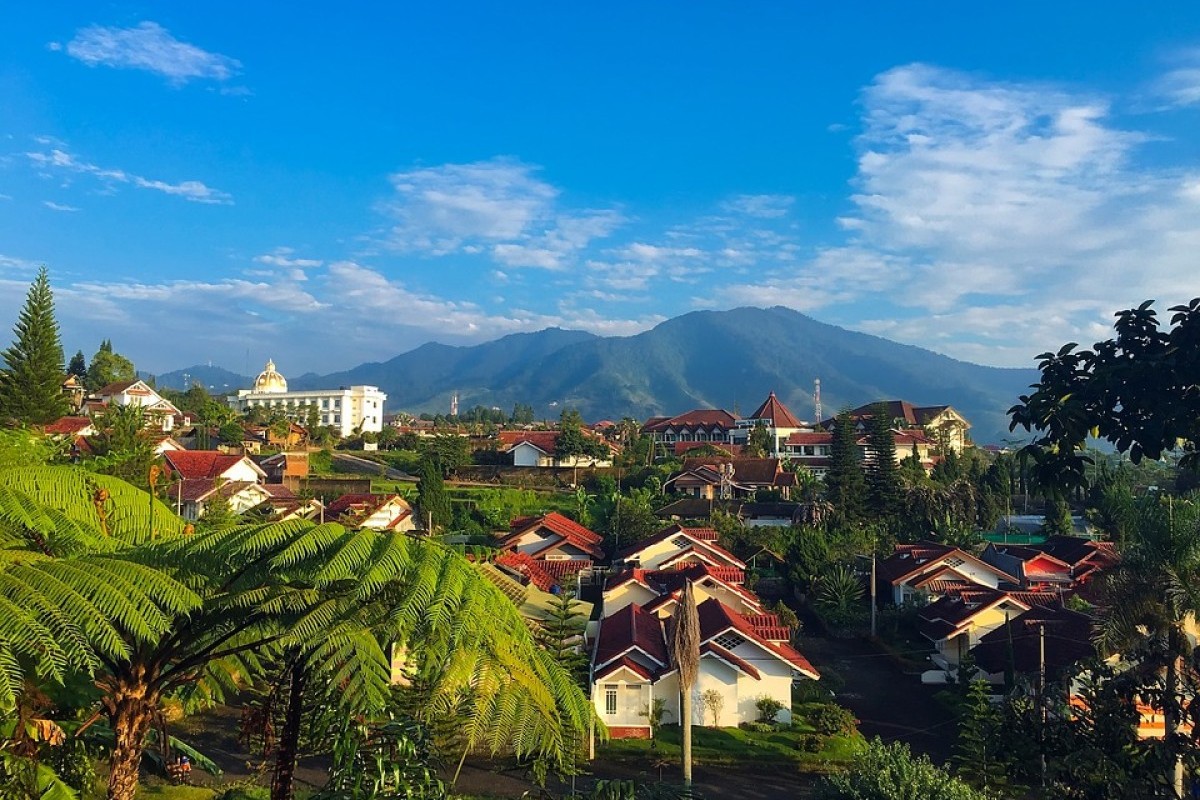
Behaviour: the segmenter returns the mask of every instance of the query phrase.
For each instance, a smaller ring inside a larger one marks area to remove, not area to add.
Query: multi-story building
[[[255,407],[281,410],[289,416],[302,421],[307,417],[311,409],[316,411],[319,424],[331,426],[344,437],[363,432],[378,432],[382,430],[383,410],[387,396],[376,387],[363,385],[307,391],[289,391],[286,380],[276,369],[273,361],[268,360],[265,370],[256,378],[253,389],[239,391],[236,397],[229,397],[230,405],[241,413]]]

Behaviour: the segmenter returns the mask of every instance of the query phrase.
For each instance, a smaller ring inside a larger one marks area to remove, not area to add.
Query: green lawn
[[[734,728],[693,727],[693,758],[695,763],[710,765],[758,765],[769,763],[794,765],[800,772],[817,773],[826,772],[850,761],[863,744],[861,735],[826,737],[822,748],[816,752],[805,752],[797,746],[803,738],[814,732],[798,719],[799,725],[785,730],[763,733]],[[678,761],[681,754],[681,729],[677,726],[664,726],[659,732],[655,748],[649,740],[628,739],[611,741],[598,746],[598,757],[652,763],[657,760]]]

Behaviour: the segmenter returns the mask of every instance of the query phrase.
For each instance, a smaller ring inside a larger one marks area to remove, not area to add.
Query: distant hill
[[[388,410],[448,412],[451,396],[457,391],[461,411],[479,405],[510,410],[515,403],[530,403],[539,417],[556,418],[562,407],[575,407],[589,420],[672,414],[700,407],[718,407],[749,414],[772,390],[802,419],[813,419],[813,379],[821,378],[824,416],[832,416],[841,406],[856,406],[882,399],[904,399],[919,405],[952,404],[972,422],[976,442],[996,444],[1008,436],[1005,412],[1039,375],[1034,369],[1002,369],[963,362],[919,348],[825,324],[787,308],[692,312],[662,323],[653,329],[631,337],[598,337],[584,332],[555,329],[509,336],[476,346],[458,347],[429,343],[385,362],[364,364],[332,375],[288,377],[290,388],[299,389],[358,384],[376,385],[388,394]],[[250,380],[222,371],[247,385]]]
[[[195,365],[190,367],[154,376],[156,384],[159,388],[167,388],[185,391],[197,382],[213,393],[224,393],[250,387],[254,378],[241,375],[220,367],[208,365]]]

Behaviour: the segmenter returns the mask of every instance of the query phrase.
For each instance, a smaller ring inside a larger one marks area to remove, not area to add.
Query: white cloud
[[[289,247],[277,247],[270,253],[257,256],[253,259],[256,263],[283,268],[297,268],[301,269],[317,267],[321,266],[324,262],[317,259],[293,258],[294,249]]]
[[[775,219],[785,217],[790,211],[794,203],[794,198],[786,195],[740,195],[730,199],[723,204],[723,209],[729,212],[764,219]]]
[[[56,172],[64,172],[91,175],[110,186],[117,184],[126,184],[184,198],[188,201],[209,204],[233,205],[232,195],[195,180],[187,180],[177,183],[149,179],[118,169],[102,167],[79,159],[65,150],[57,147],[47,151],[25,153],[30,162],[48,177]]]
[[[1200,48],[1194,48],[1177,55],[1174,66],[1156,81],[1152,92],[1165,100],[1168,106],[1181,108],[1191,106],[1200,105]]]
[[[65,48],[70,56],[90,66],[103,66],[144,70],[159,74],[176,86],[193,79],[224,81],[236,76],[241,67],[240,62],[227,56],[206,51],[196,46],[176,39],[165,28],[151,21],[145,21],[131,28],[92,26],[79,30]],[[52,50],[62,49],[55,43],[50,44]]]
[[[49,209],[58,212],[76,212],[80,210],[78,207],[58,203],[53,201],[45,200],[42,204]]]
[[[458,252],[474,255],[486,253],[500,265],[510,268],[526,267],[556,270],[568,267],[593,240],[608,236],[625,220],[616,210],[564,209],[559,206],[559,190],[536,176],[536,168],[514,160],[500,158],[467,164],[449,164],[400,172],[390,177],[397,195],[382,208],[394,222],[385,236],[386,244],[396,250],[440,256]]]

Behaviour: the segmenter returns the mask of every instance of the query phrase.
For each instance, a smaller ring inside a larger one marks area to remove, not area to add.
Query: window
[[[333,417],[334,424],[339,424],[341,423],[340,414],[334,414]]]
[[[745,642],[745,638],[735,632],[729,631],[719,636],[714,640],[716,644],[728,650],[732,651]]]
[[[608,715],[615,715],[617,712],[617,702],[618,694],[616,685],[605,685],[605,713]]]
[[[945,564],[950,567],[955,568],[961,566],[965,563],[964,560],[958,557],[951,557],[946,559]]]
[[[691,545],[690,539],[685,536],[682,535],[674,537],[671,541],[672,545],[679,548],[685,548]],[[697,496],[699,496],[700,488],[697,486]]]

